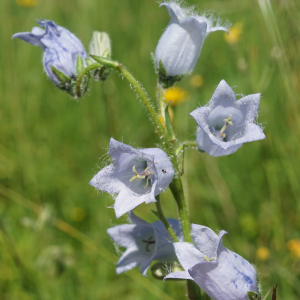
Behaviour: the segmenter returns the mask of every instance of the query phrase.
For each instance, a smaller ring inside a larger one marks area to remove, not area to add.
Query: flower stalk
[[[156,201],[157,215],[161,221],[162,221],[168,232],[172,238],[174,242],[179,242],[179,240],[173,230],[169,223],[164,215],[161,205],[160,200],[159,194],[156,198],[157,202]]]
[[[89,74],[92,71],[102,66],[98,63],[94,63],[85,68],[78,76],[76,82],[76,93],[77,97],[81,97],[82,96],[81,91],[81,83],[84,76]]]

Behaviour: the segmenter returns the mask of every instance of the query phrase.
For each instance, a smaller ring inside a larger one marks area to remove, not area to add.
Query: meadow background
[[[90,299],[155,300],[185,299],[186,290],[184,282],[162,282],[154,279],[149,271],[148,278],[143,278],[137,269],[117,276],[114,268],[118,259],[114,246],[106,232],[107,228],[128,221],[126,216],[116,220],[110,196],[96,192],[88,183],[103,164],[110,137],[137,147],[152,147],[159,140],[134,93],[119,75],[113,71],[105,83],[93,81],[87,94],[77,101],[55,87],[42,70],[42,50],[20,40],[10,40],[13,33],[30,30],[36,25],[35,18],[52,20],[68,29],[79,37],[87,49],[93,30],[109,32],[112,42],[113,58],[121,62],[141,81],[151,97],[155,101],[156,76],[150,56],[169,20],[167,10],[152,0],[79,0],[69,1],[1,0],[0,7],[0,213],[0,300],[57,299]],[[192,140],[195,136],[196,122],[187,114],[198,106],[206,104],[221,79],[225,79],[237,94],[262,93],[259,121],[265,128],[266,140],[246,144],[233,155],[216,158],[190,150],[186,150],[183,180],[192,222],[208,226],[214,230],[227,230],[223,244],[257,266],[264,294],[272,286],[278,283],[278,299],[296,300],[300,298],[300,153],[299,149],[300,131],[300,63],[300,3],[296,0],[272,0],[272,7],[267,0],[200,0],[189,0],[188,5],[194,4],[201,11],[213,10],[237,27],[232,40],[225,40],[224,32],[213,32],[206,40],[194,73],[202,77],[187,77],[176,85],[190,92],[190,100],[174,108],[174,125],[179,140]],[[162,204],[168,217],[177,217],[176,205],[169,190],[162,195]],[[153,205],[141,205],[135,212],[150,223],[157,219],[151,212]]]

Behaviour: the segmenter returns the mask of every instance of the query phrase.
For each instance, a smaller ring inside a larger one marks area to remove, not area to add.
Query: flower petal
[[[41,36],[37,36],[35,33],[29,32],[20,32],[22,33],[17,33],[12,36],[13,40],[14,38],[18,38],[21,39],[35,46],[40,46],[44,51],[45,47],[44,45],[41,41]]]
[[[170,22],[179,22],[179,20],[185,18],[185,14],[181,7],[176,3],[175,2],[171,2],[169,3],[161,3],[159,6],[159,7],[164,6],[166,7],[171,18]]]
[[[114,205],[116,216],[118,218],[124,214],[132,210],[144,202],[147,203],[156,202],[156,200],[154,196],[154,190],[155,186],[152,187],[154,187],[149,194],[139,195],[133,194],[131,190],[126,187],[122,190],[116,198]]]
[[[209,228],[205,226],[200,225],[192,224],[192,236],[195,243],[199,250],[210,259],[210,258],[215,257],[216,259],[217,255],[217,250],[219,243],[219,242],[224,234],[226,234],[226,231],[221,231],[219,235],[217,235],[214,231]]]
[[[258,112],[260,101],[260,93],[256,94],[252,94],[244,97],[238,100],[236,105],[243,113],[246,117],[245,118],[245,122],[252,123],[253,123],[258,114]]]
[[[179,262],[184,269],[185,270],[187,270],[196,264],[197,264],[202,261],[205,261],[204,254],[199,251],[195,246],[189,243],[185,242],[179,242],[175,243],[174,242],[174,246],[177,258],[178,258]]]
[[[210,101],[209,102],[209,107],[212,109],[218,106],[228,107],[232,106],[236,106],[236,97],[234,92],[231,88],[226,82],[225,80],[221,80],[221,81],[214,92]]]
[[[164,278],[164,282],[167,279],[182,279],[193,280],[193,278],[189,275],[188,271],[182,271],[178,272],[174,272],[170,273],[166,276]]]
[[[132,224],[124,224],[109,228],[107,230],[107,232],[114,241],[121,246],[127,248],[131,247],[135,247],[135,236],[137,229],[136,225]]]
[[[189,269],[189,273],[200,287],[210,296],[212,300],[248,300],[247,292],[250,291],[257,292],[256,281],[256,273],[253,267],[246,260],[222,246],[223,252],[222,250],[218,258],[218,262],[202,262]]]
[[[148,259],[149,255],[147,255],[138,251],[139,250],[133,251],[131,249],[127,249],[121,257],[119,261],[118,262],[116,270],[117,274],[130,270],[141,264],[146,260]]]

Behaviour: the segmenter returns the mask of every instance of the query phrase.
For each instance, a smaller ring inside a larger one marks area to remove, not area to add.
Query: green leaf
[[[77,74],[80,74],[84,69],[83,61],[81,56],[79,54],[77,57],[77,61],[76,68]]]
[[[93,55],[91,54],[90,56],[96,61],[101,64],[107,67],[111,68],[118,69],[119,65],[119,63],[110,59],[104,57]]]
[[[58,80],[59,80],[62,85],[62,87],[64,87],[66,83],[70,82],[71,80],[71,78],[70,78],[63,73],[57,69],[55,67],[51,66],[51,69],[56,76]]]
[[[258,294],[254,292],[250,291],[249,290],[248,295],[249,300],[261,300],[261,296]]]

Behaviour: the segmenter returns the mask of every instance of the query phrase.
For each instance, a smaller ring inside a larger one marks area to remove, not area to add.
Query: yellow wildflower
[[[86,215],[86,212],[80,207],[74,207],[71,211],[70,216],[71,214],[71,217],[74,221],[79,222],[85,219]]]
[[[300,258],[300,240],[298,239],[294,239],[287,242],[287,247],[291,252],[294,258],[297,259],[295,258]]]
[[[165,103],[169,103],[171,100],[170,106],[176,106],[189,100],[189,92],[179,87],[172,87],[167,89],[166,90],[164,95],[165,101]]]
[[[16,0],[16,2],[19,6],[26,7],[33,7],[37,5],[38,3],[39,5],[39,0]]]
[[[243,24],[240,22],[238,22],[229,29],[229,34],[225,33],[224,36],[225,41],[229,44],[235,44],[239,42],[241,37]]]
[[[268,248],[263,246],[261,247],[259,247],[256,252],[256,255],[258,259],[263,261],[268,259],[270,256],[270,252]]]
[[[193,74],[190,78],[190,82],[191,86],[195,88],[199,88],[203,85],[204,81],[202,76],[199,74]]]

